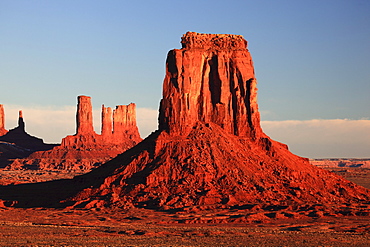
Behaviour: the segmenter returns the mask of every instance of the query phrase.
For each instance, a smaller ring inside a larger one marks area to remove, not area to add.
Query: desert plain
[[[249,213],[246,209],[236,209],[220,211],[208,210],[204,212],[169,212],[143,209],[119,210],[56,209],[48,208],[18,208],[0,207],[0,246],[370,246],[370,217],[350,216],[333,217],[275,218],[263,217],[248,223],[233,222],[229,223],[201,223],[203,219],[213,219],[217,222],[227,219],[236,219]],[[15,171],[0,170],[2,185],[17,181],[22,183],[46,181],[56,179],[71,178],[82,173],[78,172],[33,171],[31,170]],[[347,179],[370,189],[370,168],[325,168],[337,172]],[[268,212],[262,212],[261,215],[283,214],[285,210],[277,210]],[[186,220],[193,221],[193,223],[182,223]]]

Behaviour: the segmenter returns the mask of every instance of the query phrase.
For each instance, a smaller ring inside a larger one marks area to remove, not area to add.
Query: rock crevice
[[[262,134],[258,109],[256,81],[251,57],[241,36],[231,35],[208,35],[199,34],[199,38],[195,33],[188,33],[183,36],[183,49],[170,51],[167,58],[166,75],[164,80],[163,95],[160,108],[159,129],[167,131],[172,134],[187,135],[197,121],[212,122],[218,125],[227,132],[242,137],[249,137],[255,139]],[[226,43],[221,50],[217,48],[222,42]],[[205,45],[193,47],[200,42]],[[223,41],[215,42],[220,38]],[[239,44],[233,41],[238,40]]]

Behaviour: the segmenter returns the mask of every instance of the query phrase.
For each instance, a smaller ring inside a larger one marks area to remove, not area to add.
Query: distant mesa
[[[349,167],[353,167],[370,168],[370,159],[358,159],[350,158],[334,158],[330,159],[310,159],[310,163],[313,165],[324,168],[329,168],[342,167],[344,168]]]
[[[128,149],[134,146],[142,140],[139,133],[136,123],[136,107],[134,103],[127,105],[118,105],[114,111],[109,107],[102,106],[102,134],[100,135],[95,132],[93,126],[93,121],[91,97],[87,96],[78,96],[78,101],[76,117],[76,134],[63,138],[60,146],[55,147],[51,150],[33,153],[29,156],[23,159],[17,159],[6,168],[13,170],[19,169],[78,170],[83,170],[87,171],[97,167],[106,161],[109,160]]]

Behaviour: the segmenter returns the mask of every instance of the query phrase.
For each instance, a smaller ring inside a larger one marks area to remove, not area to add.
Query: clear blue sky
[[[230,33],[243,35],[247,41],[254,61],[259,91],[259,105],[263,121],[327,119],[370,119],[370,0],[259,1],[239,0],[219,1],[215,0],[195,1],[100,1],[86,0],[40,1],[0,0],[0,104],[33,107],[45,105],[55,106],[76,105],[76,95],[91,95],[97,107],[103,103],[110,106],[135,102],[139,108],[149,108],[157,110],[161,94],[166,55],[170,49],[180,48],[180,37],[187,31],[210,33]]]

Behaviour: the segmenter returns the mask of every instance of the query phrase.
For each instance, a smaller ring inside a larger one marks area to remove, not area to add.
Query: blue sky
[[[28,131],[48,141],[56,142],[68,134],[74,134],[74,112],[65,126],[44,131],[53,118],[47,118],[40,112],[63,111],[73,112],[77,95],[92,95],[94,108],[99,109],[101,104],[112,106],[135,102],[140,111],[142,121],[139,125],[144,136],[155,128],[158,105],[161,95],[166,55],[170,49],[181,47],[180,38],[187,31],[210,33],[230,33],[243,35],[248,42],[254,62],[259,91],[259,104],[262,120],[288,124],[287,120],[296,120],[306,124],[313,119],[319,119],[328,124],[326,120],[345,119],[353,121],[370,119],[370,2],[366,0],[344,1],[340,0],[310,1],[208,1],[67,1],[22,1],[0,0],[0,102],[6,108],[7,128],[15,127],[17,108],[24,108]],[[295,153],[305,156],[354,156],[370,157],[370,142],[364,140],[354,144],[347,139],[335,136],[332,143],[338,143],[338,150],[328,144],[318,149],[319,143],[309,145],[303,140],[292,141],[295,134],[273,128],[269,134],[267,125],[266,132],[272,137],[287,143]],[[355,129],[347,121],[347,128],[361,133],[370,139],[369,126]],[[341,147],[345,142],[352,143],[350,147]],[[344,155],[344,150],[356,150],[357,144],[357,150]]]

